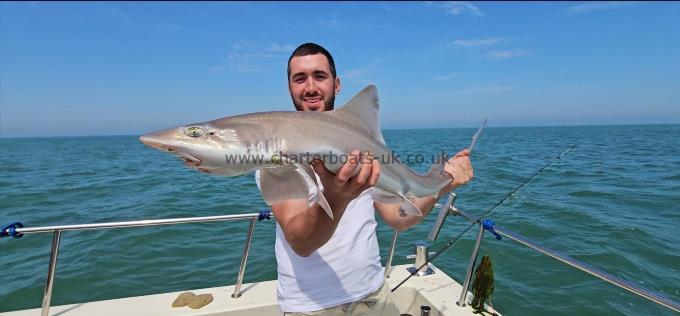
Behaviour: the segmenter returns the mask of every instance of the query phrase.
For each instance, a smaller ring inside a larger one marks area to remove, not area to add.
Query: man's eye
[[[305,78],[304,77],[301,77],[294,79],[294,82],[297,83],[303,83],[305,82]]]
[[[318,80],[323,80],[327,78],[327,76],[323,75],[317,75],[314,77]]]

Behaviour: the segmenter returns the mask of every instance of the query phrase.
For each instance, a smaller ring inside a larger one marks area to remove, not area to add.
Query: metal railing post
[[[440,207],[437,219],[436,219],[430,232],[428,235],[428,239],[432,242],[436,240],[445,221],[445,220],[449,213],[452,206],[456,199],[456,194],[452,192],[447,199],[444,205],[434,205]]]
[[[395,250],[396,246],[397,236],[398,238],[399,231],[395,229],[392,237],[391,244],[390,248],[388,252],[388,257],[387,262],[385,268],[385,278],[389,278],[392,268],[392,263]]]
[[[234,292],[231,296],[233,298],[239,298],[241,295],[241,288],[243,281],[248,256],[253,234],[256,219],[252,218],[249,225],[248,232],[244,245],[241,261]]]
[[[465,301],[472,276],[472,275],[478,254],[480,247],[483,235],[484,235],[484,229],[483,225],[480,225],[478,234],[477,235],[476,242],[473,250],[471,256],[466,275],[464,281],[463,288],[459,300],[456,304],[462,307],[466,306]]]
[[[48,316],[51,302],[51,298],[57,261],[61,234],[61,230],[55,230],[53,236],[51,248],[51,253],[48,270],[43,299],[42,305],[41,316]]]

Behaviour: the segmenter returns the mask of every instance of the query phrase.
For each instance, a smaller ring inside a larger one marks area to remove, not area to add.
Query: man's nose
[[[305,92],[309,92],[309,93],[318,91],[317,90],[317,87],[314,81],[314,80],[309,79],[311,80],[307,80],[307,84],[305,87]]]

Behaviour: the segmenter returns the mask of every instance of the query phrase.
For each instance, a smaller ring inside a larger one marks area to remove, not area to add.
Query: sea
[[[544,170],[487,216],[500,227],[511,230],[542,245],[680,302],[680,125],[635,125],[625,126],[525,127],[487,127],[473,151],[474,180],[457,190],[456,207],[478,216],[489,210],[538,170]],[[251,174],[234,177],[214,176],[193,171],[173,156],[148,148],[132,136],[25,138],[0,138],[0,226],[19,221],[27,227],[248,213],[266,208]],[[248,224],[242,221],[66,232],[62,234],[52,302],[56,305],[221,286],[235,283]],[[496,286],[490,303],[504,315],[678,315],[674,312],[505,238],[499,241],[486,233],[479,254],[491,256]],[[52,233],[0,239],[0,312],[40,307],[47,273]],[[475,128],[443,129],[384,130],[387,146],[401,157],[424,157],[407,162],[414,169],[424,173],[429,167],[431,158],[443,153],[453,154],[469,145]],[[275,222],[257,221],[244,282],[276,279],[276,261],[274,256]],[[462,284],[477,230],[471,229],[433,264]],[[394,264],[410,264],[415,242],[425,240],[436,217],[436,210],[417,225],[399,234]],[[430,251],[438,250],[469,226],[461,217],[449,217]],[[376,215],[379,223],[377,233],[384,265],[393,230]],[[556,156],[575,144],[575,148],[556,160]]]

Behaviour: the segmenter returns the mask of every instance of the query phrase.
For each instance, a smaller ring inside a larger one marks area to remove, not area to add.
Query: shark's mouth
[[[202,166],[202,161],[199,159],[188,154],[184,153],[177,153],[177,156],[183,160],[184,160],[184,164],[189,167],[205,173],[209,173],[210,174],[214,168],[205,166]]]
[[[199,159],[188,154],[184,153],[177,153],[177,156],[185,161],[185,165],[192,167],[198,168],[201,164],[203,162]]]
[[[186,153],[181,152],[174,148],[165,144],[158,142],[152,141],[154,140],[144,135],[140,139],[144,144],[162,151],[173,153],[178,157],[183,160],[187,166],[197,168],[201,166],[202,161],[199,159]]]

